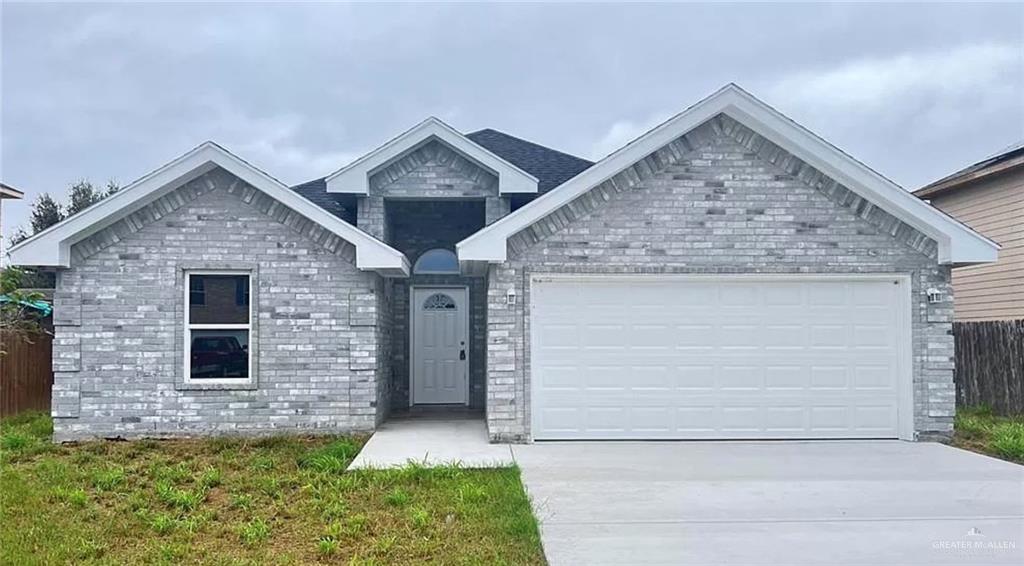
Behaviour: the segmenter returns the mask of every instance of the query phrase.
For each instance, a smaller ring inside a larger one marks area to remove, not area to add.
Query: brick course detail
[[[931,306],[922,291],[933,286],[951,298],[950,269],[937,263],[935,242],[727,116],[719,115],[601,184],[509,239],[509,260],[490,268],[488,283],[488,354],[487,413],[489,434],[494,441],[524,441],[529,439],[530,354],[529,349],[529,278],[540,273],[715,273],[834,274],[897,273],[911,276],[912,302],[914,425],[920,439],[950,435],[954,410],[952,315],[952,300]],[[514,307],[505,303],[509,288],[522,298]]]

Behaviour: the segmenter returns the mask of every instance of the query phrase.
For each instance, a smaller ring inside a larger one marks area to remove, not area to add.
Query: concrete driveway
[[[845,442],[653,442],[541,443],[511,448],[541,519],[544,548],[552,565],[643,564],[1024,564],[1024,467],[937,444],[890,441],[853,441]]]

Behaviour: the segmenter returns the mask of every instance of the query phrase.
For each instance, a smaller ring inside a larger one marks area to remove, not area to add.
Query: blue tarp
[[[18,303],[22,305],[40,311],[43,317],[48,316],[52,313],[52,306],[48,303],[42,300],[31,301],[19,300]],[[5,303],[14,301],[7,295],[0,295],[0,303]]]

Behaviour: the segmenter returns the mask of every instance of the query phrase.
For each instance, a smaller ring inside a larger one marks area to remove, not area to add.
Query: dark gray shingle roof
[[[315,204],[348,222],[354,224],[356,220],[355,213],[354,200],[351,195],[345,195],[327,192],[325,178],[319,178],[290,188]]]
[[[485,129],[471,133],[466,136],[474,142],[537,178],[539,182],[539,192],[544,193],[558,186],[593,165],[593,162],[555,150],[491,129]]]

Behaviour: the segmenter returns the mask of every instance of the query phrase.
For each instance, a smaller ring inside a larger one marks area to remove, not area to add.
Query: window
[[[457,307],[453,299],[448,295],[441,293],[437,293],[432,295],[431,295],[424,301],[423,310],[431,311],[432,310],[456,310]]]
[[[459,274],[460,272],[457,255],[449,250],[441,248],[436,248],[427,251],[420,255],[413,268],[413,272],[417,274]]]
[[[188,303],[186,307],[185,363],[187,380],[199,382],[225,382],[248,381],[251,377],[251,344],[250,274],[238,272],[186,272]]]

